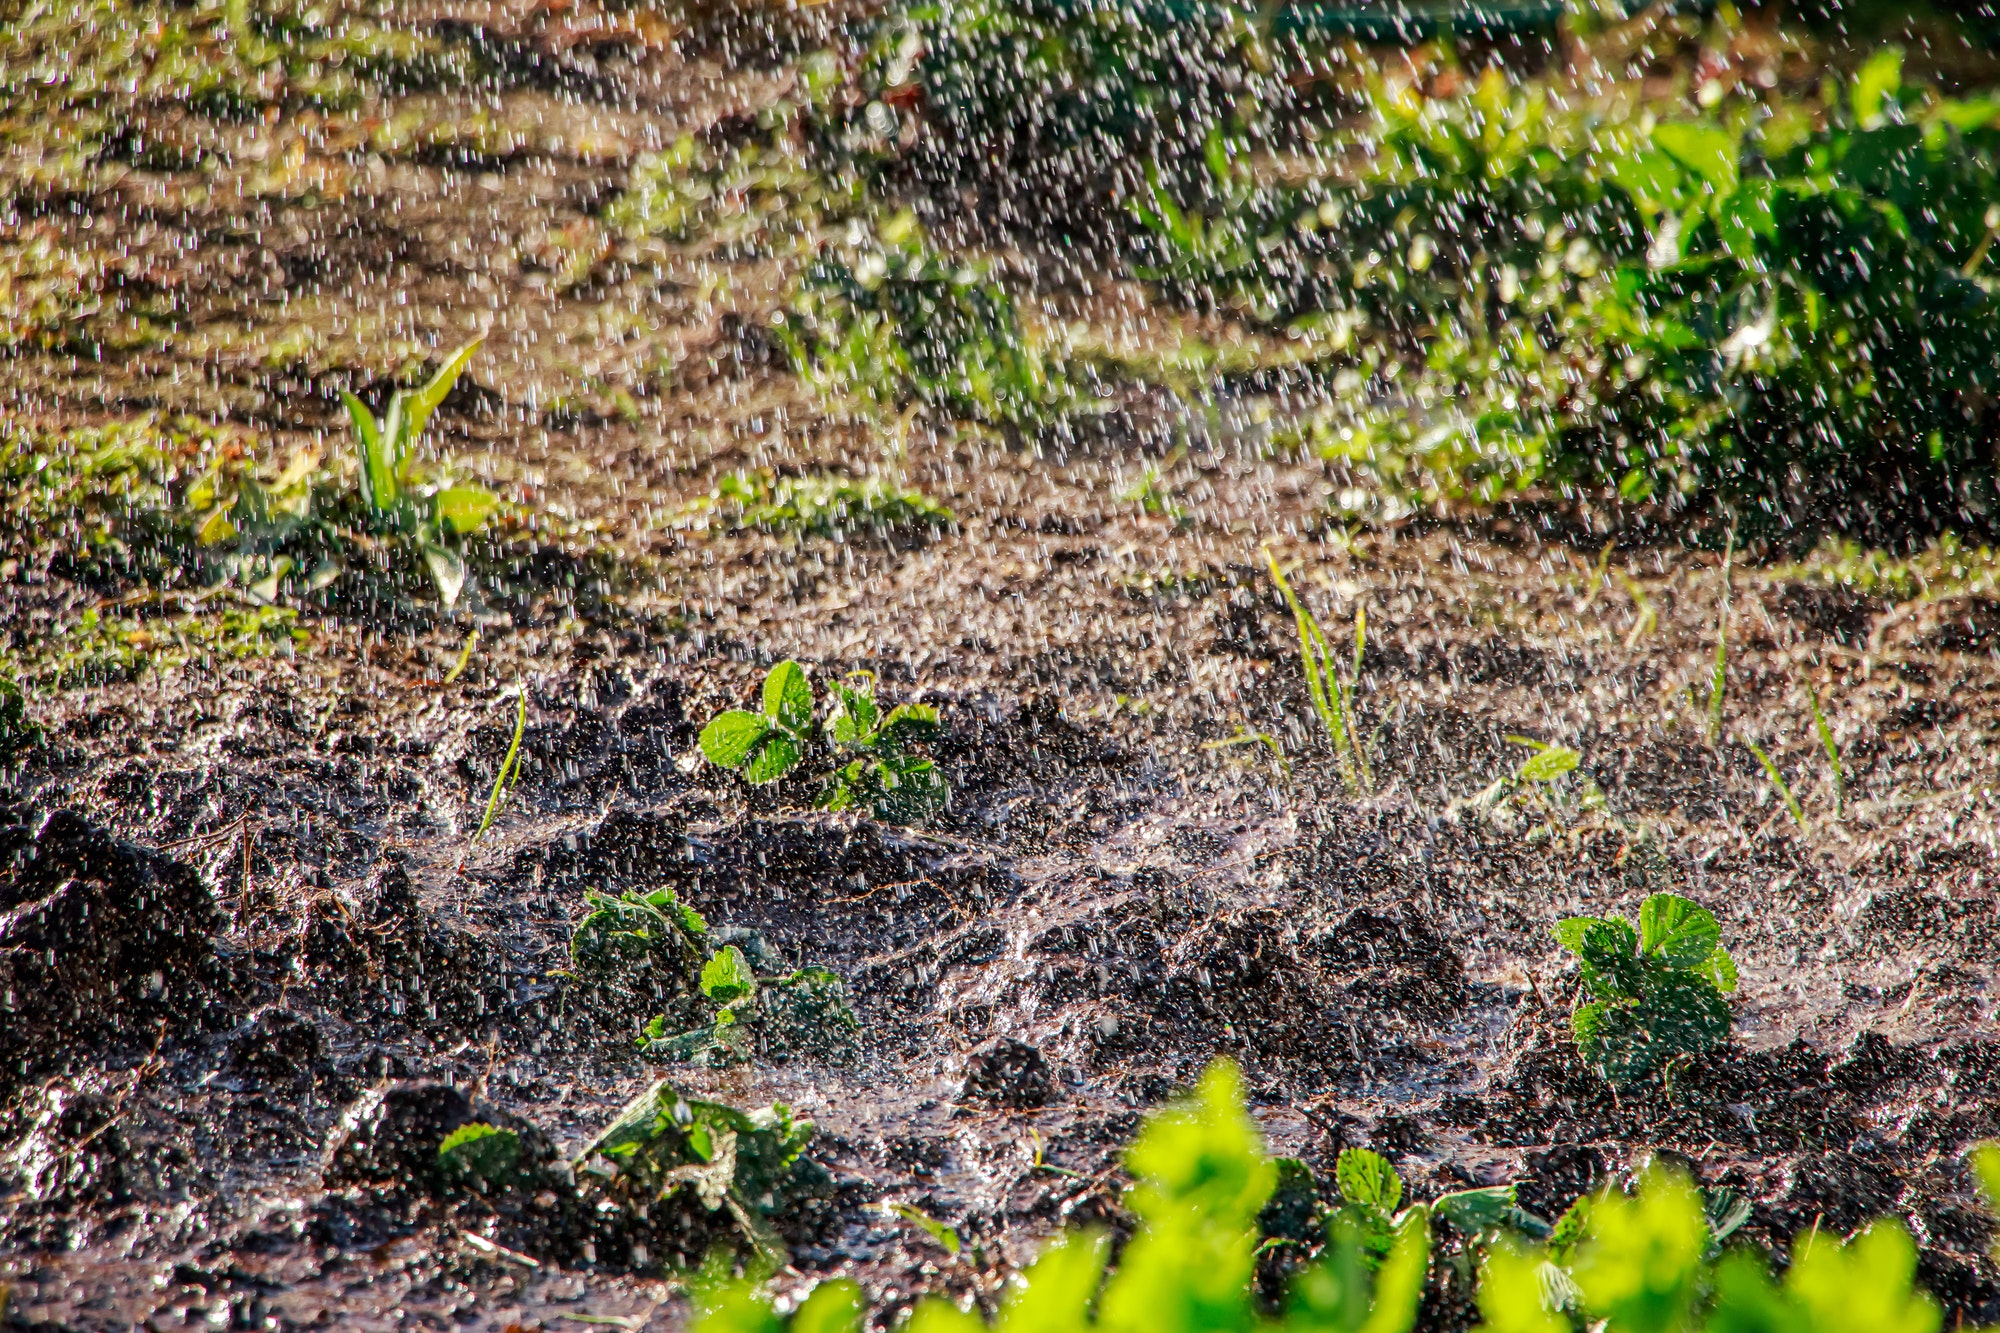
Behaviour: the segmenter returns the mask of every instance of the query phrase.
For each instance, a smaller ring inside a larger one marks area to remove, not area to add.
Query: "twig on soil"
[[[538,1260],[470,1232],[460,1232],[458,1236],[472,1248],[488,1257],[504,1259],[534,1269],[539,1269],[541,1265]],[[586,1322],[613,1322],[608,1320],[586,1319]],[[578,1316],[565,1316],[573,1319]]]

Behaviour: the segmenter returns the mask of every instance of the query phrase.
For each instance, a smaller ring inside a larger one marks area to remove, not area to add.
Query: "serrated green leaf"
[[[1640,948],[1647,955],[1656,956],[1671,966],[1688,969],[1701,966],[1720,942],[1720,926],[1710,911],[1689,899],[1669,892],[1648,896],[1640,908]]]
[[[700,750],[709,761],[721,767],[733,769],[740,767],[770,729],[770,721],[762,715],[742,710],[729,710],[712,719],[700,734],[698,741]]]
[[[1517,781],[1541,783],[1548,782],[1577,769],[1581,755],[1575,750],[1559,745],[1548,745],[1519,765],[1515,775]]]
[[[1401,1203],[1403,1184],[1394,1166],[1380,1154],[1367,1148],[1350,1148],[1342,1151],[1336,1162],[1335,1176],[1337,1189],[1344,1200],[1351,1204],[1376,1210],[1384,1214],[1393,1214]]]
[[[832,737],[836,743],[850,745],[864,742],[872,738],[879,716],[876,702],[869,691],[841,683],[836,686],[839,710],[831,721]]]
[[[1505,1223],[1518,1211],[1515,1186],[1509,1184],[1449,1192],[1439,1196],[1431,1205],[1432,1211],[1462,1232],[1469,1235]]]
[[[931,737],[939,729],[939,714],[935,707],[922,704],[902,704],[891,710],[880,726],[880,734],[898,746]]]
[[[1718,945],[1706,960],[1694,970],[1696,975],[1704,977],[1723,995],[1734,993],[1739,983],[1738,970],[1729,952]]]
[[[1604,920],[1598,917],[1578,916],[1563,919],[1556,923],[1552,929],[1555,938],[1562,947],[1573,953],[1582,954],[1586,933],[1591,926],[1604,924]]]
[[[754,784],[761,784],[776,780],[796,766],[800,759],[799,748],[789,734],[775,728],[768,730],[743,769],[745,779]]]
[[[716,952],[703,967],[700,984],[703,994],[716,1003],[726,1005],[756,993],[757,982],[747,958],[737,946],[729,945]]]
[[[813,692],[805,671],[796,661],[786,660],[773,667],[765,680],[762,693],[762,707],[767,717],[801,736],[810,728],[814,705]]]

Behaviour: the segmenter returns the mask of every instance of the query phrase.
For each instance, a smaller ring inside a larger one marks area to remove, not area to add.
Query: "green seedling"
[[[801,665],[789,659],[770,669],[762,688],[762,711],[727,710],[710,721],[700,734],[698,744],[704,756],[713,764],[739,772],[754,785],[771,782],[794,769],[809,743],[815,703],[812,688]]]
[[[1719,745],[1722,735],[1727,663],[1727,635],[1731,597],[1730,576],[1733,553],[1734,531],[1732,527],[1721,570],[1722,586],[1721,602],[1717,622],[1716,641],[1710,685],[1707,722],[1709,745]]]
[[[1776,764],[1762,747],[1753,741],[1745,739],[1743,743],[1760,762],[1766,774],[1798,828],[1803,832],[1808,826],[1806,816]]]
[[[952,510],[922,492],[882,475],[856,479],[825,473],[779,478],[766,471],[733,473],[723,477],[712,493],[683,507],[681,523],[701,528],[713,522],[732,530],[750,529],[834,538],[857,534],[917,536],[950,527],[958,521]]]
[[[1429,1202],[1402,1207],[1404,1183],[1393,1165],[1379,1153],[1363,1148],[1344,1149],[1336,1160],[1335,1183],[1341,1200],[1333,1219],[1356,1237],[1370,1262],[1379,1262],[1390,1254],[1396,1234],[1416,1212],[1447,1223],[1467,1237],[1488,1238],[1504,1233],[1539,1238],[1550,1234],[1549,1223],[1519,1207],[1514,1184],[1448,1192]]]
[[[1712,913],[1688,899],[1671,893],[1657,893],[1642,903],[1638,931],[1621,918],[1573,917],[1556,924],[1555,935],[1560,944],[1579,958],[1587,1001],[1579,1003],[1572,1016],[1572,1028],[1581,1053],[1615,1086],[1627,1085],[1675,1061],[1711,1051],[1727,1038],[1731,1021],[1726,996],[1737,987],[1736,965],[1720,943],[1720,927]]]
[[[925,704],[902,704],[883,715],[874,699],[874,673],[856,671],[834,686],[835,710],[825,729],[836,747],[845,752],[858,752],[858,756],[834,771],[818,803],[827,810],[862,808],[874,817],[900,823],[917,823],[943,808],[949,798],[949,787],[931,759],[910,752],[911,744],[934,737],[940,727],[937,709]]]
[[[438,1150],[440,1172],[447,1182],[483,1191],[505,1185],[518,1174],[522,1143],[519,1134],[480,1121],[460,1126],[444,1139]]]
[[[511,741],[500,766],[480,824],[474,839],[475,843],[482,839],[495,819],[505,792],[516,774],[526,725],[527,707],[525,683],[519,687],[516,722]]]
[[[761,1255],[776,1258],[784,1249],[769,1219],[794,1199],[817,1190],[825,1175],[802,1156],[814,1133],[813,1121],[796,1119],[782,1103],[745,1113],[721,1104],[686,1098],[663,1079],[632,1100],[571,1164],[581,1189],[605,1195],[611,1203],[637,1210],[687,1192],[708,1212],[726,1211],[742,1235]]]
[[[1834,817],[1840,819],[1844,810],[1845,790],[1844,764],[1835,738],[1821,708],[1817,692],[1808,686],[1808,695],[1815,731],[1827,759],[1831,779]]]
[[[882,713],[874,697],[874,674],[863,671],[851,673],[831,688],[832,709],[824,723],[824,734],[838,755],[852,755],[825,776],[815,804],[824,810],[860,809],[875,818],[901,823],[916,823],[940,811],[949,801],[949,786],[933,761],[909,748],[937,734],[938,712],[930,705],[904,704]],[[814,693],[802,667],[789,660],[771,669],[763,687],[763,712],[728,710],[709,722],[699,737],[701,750],[711,763],[738,770],[752,783],[770,782],[794,769],[813,742]]]
[[[1294,616],[1300,645],[1301,663],[1314,709],[1341,759],[1343,778],[1351,791],[1364,794],[1372,790],[1373,780],[1353,713],[1351,686],[1344,684],[1331,647],[1314,616],[1295,595],[1269,547],[1263,549],[1272,576]],[[1358,668],[1365,637],[1365,620],[1357,617],[1355,660]]]
[[[609,977],[644,965],[675,981],[677,988],[693,988],[690,979],[708,949],[709,929],[703,917],[666,886],[642,894],[628,890],[616,899],[594,890],[586,892],[587,913],[572,933],[569,953],[580,976]]]
[[[889,1204],[884,1206],[888,1215],[915,1225],[954,1257],[961,1253],[962,1242],[957,1230],[949,1225],[941,1222],[915,1206],[904,1204]]]
[[[700,970],[699,991],[714,1009],[708,1026],[670,1035],[663,1015],[647,1023],[639,1040],[640,1052],[650,1058],[720,1067],[744,1062],[758,1056],[782,1057],[798,1054],[840,1056],[851,1050],[860,1027],[849,1003],[845,984],[829,969],[809,966],[783,975],[757,975],[750,954],[764,952],[760,940],[750,950],[731,944],[715,950]]]
[[[481,487],[468,485],[422,486],[415,472],[417,449],[432,413],[447,397],[484,339],[459,347],[427,384],[416,390],[397,390],[380,420],[353,393],[341,392],[352,423],[360,471],[360,494],[364,509],[377,533],[407,540],[418,550],[443,603],[448,607],[456,603],[468,576],[463,556],[449,540],[476,531],[500,504],[497,496]]]

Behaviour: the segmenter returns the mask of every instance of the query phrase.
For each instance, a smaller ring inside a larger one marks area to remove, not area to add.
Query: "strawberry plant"
[[[732,709],[719,714],[706,725],[698,737],[699,748],[711,764],[739,771],[752,784],[768,783],[792,771],[811,742],[810,732],[815,706],[813,691],[802,666],[788,659],[772,668],[763,683],[760,712]]]
[[[845,985],[835,973],[822,967],[801,968],[784,974],[759,976],[746,949],[730,943],[716,950],[701,968],[699,991],[715,1007],[709,1025],[669,1036],[664,1015],[649,1021],[639,1041],[643,1055],[716,1067],[743,1062],[757,1056],[782,1058],[795,1053],[839,1054],[851,1047],[860,1026],[848,1002]],[[754,952],[764,953],[760,939],[752,944]]]
[[[860,807],[876,817],[900,823],[917,823],[943,807],[950,793],[933,760],[911,752],[910,745],[935,735],[939,726],[937,710],[926,704],[901,704],[882,715],[875,700],[873,672],[855,672],[834,686],[836,706],[827,728],[834,745],[857,756],[833,771],[819,804],[830,811]]]
[[[396,390],[385,413],[379,420],[355,395],[341,392],[352,423],[360,469],[359,489],[364,511],[376,533],[407,542],[419,553],[444,605],[454,605],[468,576],[463,557],[452,539],[476,531],[499,504],[498,497],[478,486],[424,484],[415,473],[416,451],[431,415],[451,391],[483,340],[476,340],[456,350],[428,383],[415,390]]]
[[[812,1121],[798,1118],[782,1103],[746,1112],[722,1104],[686,1098],[663,1079],[632,1100],[573,1161],[573,1172],[583,1192],[603,1196],[605,1205],[639,1212],[684,1192],[709,1213],[725,1213],[741,1236],[765,1256],[782,1253],[782,1245],[769,1220],[792,1200],[817,1189],[825,1174],[802,1155],[816,1131]]]
[[[1622,918],[1572,917],[1557,924],[1554,934],[1561,945],[1579,958],[1586,1001],[1577,1004],[1571,1023],[1581,1053],[1614,1085],[1628,1084],[1679,1060],[1711,1050],[1727,1039],[1731,1019],[1726,997],[1737,986],[1736,966],[1720,942],[1720,927],[1712,913],[1687,898],[1659,892],[1642,903],[1638,930]]]
[[[581,975],[606,975],[637,966],[651,966],[665,976],[676,977],[690,974],[707,953],[708,925],[699,913],[681,901],[671,888],[663,887],[643,894],[629,890],[616,899],[594,890],[586,890],[587,914],[573,931],[570,947],[572,960]]]
[[[949,799],[949,787],[933,761],[910,748],[938,731],[938,713],[929,705],[903,703],[883,714],[874,697],[874,674],[860,670],[835,683],[831,693],[832,707],[821,728],[828,742],[844,760],[825,775],[815,805],[828,810],[859,809],[876,818],[902,823],[916,823],[942,809]],[[791,660],[774,666],[764,681],[761,711],[727,710],[711,720],[699,735],[700,750],[711,763],[739,771],[750,783],[768,783],[790,772],[816,743],[812,729],[817,703],[803,668]]]

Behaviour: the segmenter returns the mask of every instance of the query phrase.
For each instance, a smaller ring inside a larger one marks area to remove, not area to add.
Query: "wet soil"
[[[542,126],[531,146],[373,156],[283,109],[224,162],[331,163],[313,192],[243,184],[277,212],[250,230],[230,182],[146,166],[50,188],[22,173],[7,240],[50,227],[167,289],[187,265],[182,327],[146,345],[80,359],[69,344],[15,345],[3,365],[19,419],[63,424],[161,406],[255,423],[277,452],[333,427],[332,388],[396,370],[371,340],[384,328],[420,347],[492,317],[488,362],[440,419],[469,468],[618,552],[622,582],[585,602],[561,584],[510,609],[474,606],[483,638],[451,683],[470,618],[303,616],[309,640],[285,656],[204,662],[36,698],[46,736],[0,808],[0,1273],[7,1319],[29,1328],[562,1327],[582,1320],[677,1328],[685,1312],[660,1250],[603,1230],[555,1185],[499,1200],[408,1188],[413,1158],[356,1159],[354,1125],[417,1152],[467,1118],[515,1125],[548,1163],[569,1157],[653,1078],[742,1107],[783,1100],[816,1122],[826,1190],[787,1218],[785,1288],[838,1272],[861,1278],[887,1317],[923,1290],[987,1300],[1056,1228],[1120,1222],[1118,1153],[1145,1113],[1220,1055],[1240,1062],[1271,1143],[1324,1171],[1346,1145],[1389,1153],[1419,1194],[1510,1179],[1543,1215],[1657,1153],[1750,1197],[1757,1240],[1901,1215],[1925,1245],[1924,1277],[1954,1318],[2000,1320],[1990,1227],[1959,1162],[1968,1143],[2000,1133],[2000,902],[1995,896],[1996,605],[1973,594],[1899,605],[1739,559],[1731,572],[1725,737],[1711,745],[1704,706],[1724,577],[1720,560],[1591,513],[1464,515],[1351,532],[1327,520],[1328,471],[1271,449],[1253,400],[1203,408],[1135,389],[1089,431],[1039,442],[914,429],[899,466],[960,520],[924,542],[728,533],[670,521],[733,467],[877,467],[883,434],[814,400],[754,336],[782,275],[681,249],[640,265],[614,245],[581,283],[555,284],[535,238],[591,221],[638,149],[767,105],[789,77],[570,10],[493,10],[488,25],[553,73],[492,93],[410,92],[403,109]],[[851,1052],[710,1070],[645,1062],[634,1039],[658,1003],[571,976],[567,943],[586,893],[669,886],[717,926],[755,929],[792,965],[829,966],[850,986],[863,1030]],[[807,783],[753,790],[695,759],[697,729],[789,655],[822,680],[865,667],[888,698],[936,704],[951,809],[917,830],[812,810]],[[1730,1045],[1671,1082],[1614,1094],[1579,1061],[1565,1027],[1574,981],[1548,930],[1561,916],[1621,911],[1666,888],[1712,907],[1743,972]],[[1350,791],[1308,703],[1289,619],[1261,568],[1267,540],[1333,632],[1368,611],[1358,710],[1374,758],[1372,791]],[[0,613],[13,631],[50,632],[125,588],[64,577],[59,537],[15,533]],[[1512,734],[1575,747],[1609,808],[1469,802],[1525,756]],[[521,684],[529,699],[520,787],[490,833],[476,837]],[[1850,770],[1837,818],[1806,695],[1819,691]],[[1119,496],[1152,460],[1185,517],[1152,516]],[[1797,829],[1741,738],[1767,747],[1810,815]],[[955,1255],[883,1205],[917,1207],[967,1240]],[[319,331],[304,361],[273,354],[292,321]],[[1462,1321],[1446,1290],[1430,1322]],[[193,115],[170,133],[223,134]]]

